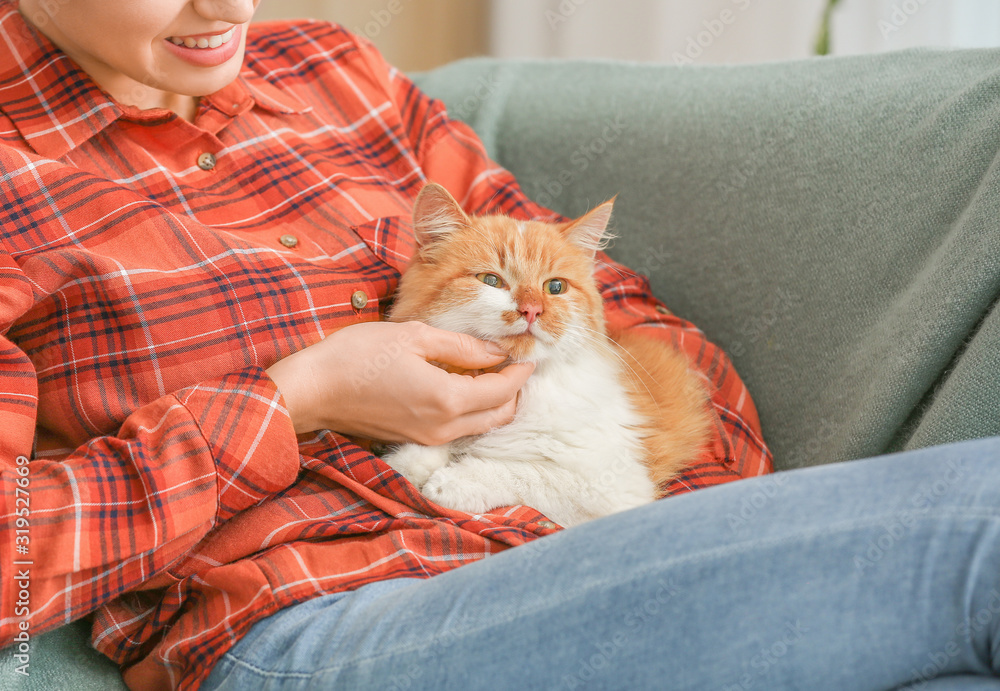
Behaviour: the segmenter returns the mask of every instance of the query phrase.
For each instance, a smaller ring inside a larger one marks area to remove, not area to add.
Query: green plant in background
[[[828,55],[830,51],[831,24],[833,12],[841,0],[828,0],[827,4],[824,10],[820,31],[817,41],[815,51],[817,55]]]

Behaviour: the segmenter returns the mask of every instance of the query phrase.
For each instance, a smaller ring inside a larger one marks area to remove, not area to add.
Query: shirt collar
[[[103,91],[76,63],[23,19],[13,0],[0,0],[0,110],[8,117],[31,148],[46,158],[58,159],[95,136],[119,119],[150,121],[168,119],[172,114],[162,109],[142,110],[120,104]],[[205,98],[209,105],[231,118],[255,107],[277,114],[300,114],[312,110],[292,94],[282,91],[248,68],[244,68],[239,78],[227,87]]]
[[[247,89],[258,107],[276,114],[303,114],[312,111],[312,107],[308,106],[288,90],[282,90],[249,68],[244,67],[239,80],[239,84]]]

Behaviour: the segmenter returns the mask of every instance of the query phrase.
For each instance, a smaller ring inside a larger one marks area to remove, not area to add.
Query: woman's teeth
[[[231,29],[224,34],[210,37],[192,38],[181,38],[173,37],[169,39],[174,45],[183,46],[192,49],[196,48],[201,49],[210,49],[217,48],[229,42],[235,33],[235,29]]]

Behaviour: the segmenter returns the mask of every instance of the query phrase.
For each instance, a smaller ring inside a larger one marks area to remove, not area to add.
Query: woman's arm
[[[0,567],[5,576],[0,582],[0,647],[11,641],[28,611],[32,635],[79,618],[106,602],[163,573],[220,522],[293,483],[299,468],[296,440],[276,387],[261,369],[252,368],[201,383],[149,403],[129,416],[116,434],[93,439],[65,457],[37,458],[32,456],[38,412],[37,380],[31,359],[3,334],[32,303],[30,285],[8,253],[0,251],[0,438]],[[21,588],[13,575],[28,570],[31,588]]]

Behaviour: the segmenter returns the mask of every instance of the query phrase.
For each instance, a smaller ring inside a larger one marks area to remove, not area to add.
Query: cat
[[[463,438],[442,446],[398,445],[383,458],[435,504],[476,515],[509,505],[528,505],[564,527],[652,502],[660,488],[699,455],[710,434],[711,418],[706,388],[683,354],[656,340],[629,332],[608,335],[605,324],[603,301],[594,279],[596,253],[604,247],[614,199],[569,223],[524,222],[498,215],[469,217],[444,187],[430,182],[419,194],[414,207],[415,254],[401,278],[389,316],[390,321],[418,320],[442,329],[461,332],[501,345],[513,361],[534,361],[537,367],[521,391],[514,420],[483,435]]]

